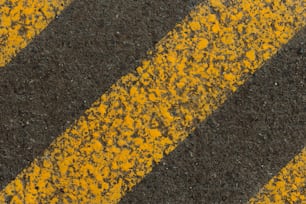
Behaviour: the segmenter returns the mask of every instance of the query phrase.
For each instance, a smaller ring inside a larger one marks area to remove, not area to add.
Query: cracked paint
[[[142,65],[119,80],[104,94],[69,128],[54,141],[41,157],[37,158],[0,192],[0,202],[25,203],[116,203],[151,171],[155,164],[160,162],[163,157],[175,149],[195,128],[198,123],[204,120],[215,110],[268,59],[301,28],[305,25],[305,13],[302,1],[279,1],[241,0],[231,3],[224,1],[211,0],[206,4],[200,4],[180,23],[157,44],[154,51],[148,53],[148,60],[143,60]]]
[[[2,67],[9,63],[13,57],[15,57],[18,52],[29,44],[35,36],[39,34],[42,30],[46,28],[49,23],[66,7],[70,4],[72,0],[4,0],[0,0],[0,67]]]
[[[288,203],[306,203],[306,148],[304,148],[301,153],[297,155],[274,177],[263,187],[257,195],[249,200],[249,204],[258,204],[273,203],[277,204]]]

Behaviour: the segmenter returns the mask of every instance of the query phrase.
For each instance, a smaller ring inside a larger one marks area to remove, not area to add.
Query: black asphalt
[[[110,1],[90,0],[86,1],[76,0],[71,6],[9,64],[0,71],[0,187],[1,189],[49,145],[51,141],[70,125],[87,108],[119,78],[134,69],[159,40],[198,3],[204,1],[159,0],[155,1],[145,0],[125,0]],[[154,168],[154,171],[150,174],[123,199],[121,203],[238,203],[246,200],[252,195],[290,160],[306,143],[306,27],[242,87],[217,111],[197,128],[183,144]]]
[[[174,151],[167,157],[138,185],[120,203],[204,203],[229,204],[245,203],[251,196],[255,195],[264,184],[293,158],[306,144],[306,27],[296,35],[296,37],[268,62],[218,110],[204,122],[198,126],[197,130]]]
[[[147,0],[102,0],[75,0],[69,8],[60,16],[8,65],[4,69],[0,69],[0,177],[0,188],[2,188],[50,144],[52,140],[62,132],[76,119],[103,93],[119,78],[137,67],[142,59],[146,56],[146,52],[180,21],[200,1],[162,0],[155,1]]]

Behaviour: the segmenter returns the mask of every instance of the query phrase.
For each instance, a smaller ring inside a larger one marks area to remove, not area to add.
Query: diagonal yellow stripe
[[[255,204],[260,204],[273,203],[277,204],[296,203],[306,203],[306,148],[304,148],[300,154],[299,154],[280,171],[279,174],[274,177],[265,185],[255,197],[250,199],[248,203]]]
[[[151,171],[153,166],[169,153],[194,130],[196,124],[206,118],[224,102],[226,98],[240,86],[253,73],[301,28],[305,23],[306,12],[302,1],[278,0],[273,1],[247,0],[242,0],[232,3],[226,1],[212,0],[207,4],[201,4],[157,44],[153,55],[132,73],[123,77],[113,85],[109,91],[103,95],[69,128],[53,142],[49,148],[27,168],[22,171],[0,194],[0,202],[11,201],[16,204],[25,201],[29,203],[116,203],[129,190],[139,182]]]
[[[33,38],[37,35],[66,7],[70,4],[72,0],[5,0],[0,0],[0,67],[6,65],[18,52],[29,44]]]

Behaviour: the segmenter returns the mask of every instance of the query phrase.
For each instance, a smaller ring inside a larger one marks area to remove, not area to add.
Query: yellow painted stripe
[[[305,8],[302,1],[265,1],[255,0],[225,1],[212,0],[208,3],[199,5],[180,23],[159,42],[149,60],[144,60],[141,66],[131,73],[121,78],[86,111],[76,122],[54,141],[48,149],[27,168],[22,171],[0,194],[0,203],[10,200],[14,203],[24,202],[33,203],[115,203],[152,170],[152,167],[168,154],[193,131],[197,123],[202,121],[221,105],[229,95],[237,89],[254,72],[300,29],[305,23]]]
[[[260,204],[273,203],[278,204],[295,203],[299,203],[301,204],[306,203],[306,148],[304,148],[301,153],[296,156],[287,166],[282,169],[278,175],[271,179],[255,197],[250,199],[249,203],[254,204]]]
[[[72,0],[0,0],[0,67],[6,65],[18,52],[29,44],[33,38],[41,32],[65,7],[69,5]]]

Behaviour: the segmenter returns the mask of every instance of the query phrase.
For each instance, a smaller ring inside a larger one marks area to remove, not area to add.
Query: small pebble
[[[298,49],[297,54],[301,55],[305,53],[305,49],[301,47],[301,48]]]

